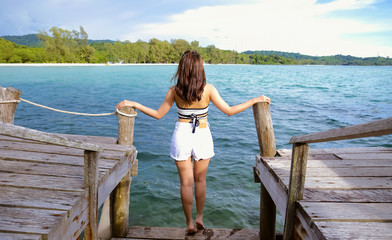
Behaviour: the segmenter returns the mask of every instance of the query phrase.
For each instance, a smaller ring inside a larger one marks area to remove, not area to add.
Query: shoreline
[[[0,67],[11,66],[30,66],[34,67],[47,66],[52,66],[56,67],[61,66],[129,66],[138,65],[136,66],[144,65],[148,66],[155,65],[178,65],[178,63],[135,63],[117,64],[113,63],[109,64],[105,63],[0,63]]]
[[[166,66],[173,65],[177,67],[178,63],[0,63],[0,67],[78,67],[97,66],[101,66],[99,67],[106,66]],[[204,65],[238,65],[261,66],[336,66],[359,67],[391,67],[392,65],[338,65],[316,64],[221,64],[214,64],[204,63]]]

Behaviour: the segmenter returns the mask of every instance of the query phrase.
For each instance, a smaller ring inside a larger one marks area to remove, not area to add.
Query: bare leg
[[[181,191],[181,198],[184,212],[186,219],[187,226],[187,230],[190,231],[195,230],[194,222],[192,217],[193,197],[193,186],[194,182],[193,171],[193,167],[191,157],[188,160],[184,161],[175,161],[176,163],[179,174],[181,186],[180,193]]]
[[[196,219],[196,223],[198,226],[198,228],[204,228],[203,221],[203,212],[205,203],[206,193],[206,179],[207,171],[210,160],[211,159],[202,159],[198,161],[195,161],[194,165],[194,170],[195,190],[195,194],[197,213]]]

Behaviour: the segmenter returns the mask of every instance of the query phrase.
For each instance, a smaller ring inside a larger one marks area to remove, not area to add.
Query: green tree
[[[140,40],[138,40],[135,44],[135,49],[138,57],[137,58],[137,62],[140,63],[147,63],[148,61],[149,48],[149,44],[147,42]]]
[[[14,54],[15,44],[11,42],[4,39],[5,38],[0,38],[0,62],[3,63],[10,63],[10,61],[12,57]]]
[[[190,44],[185,40],[181,39],[173,39],[171,40],[171,44],[173,47],[173,56],[175,60],[176,58],[175,62],[179,61],[179,60],[184,52],[187,50],[190,50],[191,48]]]
[[[221,50],[216,48],[214,45],[211,45],[207,46],[207,52],[209,56],[209,61],[207,62],[213,64],[217,64],[221,63]]]
[[[68,63],[81,62],[91,62],[94,55],[95,49],[88,45],[88,36],[83,27],[80,27],[80,32],[74,30],[72,31],[67,30],[60,28],[53,27],[49,30],[50,34],[46,32],[41,32],[37,35],[42,42],[50,60],[51,61],[61,63],[70,62]]]

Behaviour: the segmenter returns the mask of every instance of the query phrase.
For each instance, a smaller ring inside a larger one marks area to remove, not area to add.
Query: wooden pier
[[[263,194],[271,198],[273,202],[268,202],[271,208],[278,208],[280,212],[285,218],[285,224],[284,239],[392,239],[392,148],[381,148],[309,149],[308,143],[339,140],[383,135],[392,133],[392,118],[364,124],[337,129],[292,138],[293,150],[277,150],[278,157],[256,157],[255,174],[255,179],[260,181],[266,190]],[[274,231],[266,229],[262,224],[260,232],[266,235]],[[272,235],[264,239],[273,239]]]
[[[66,135],[58,136],[48,134],[51,140],[61,140],[64,144],[51,144],[40,141],[10,136],[5,130],[12,129],[31,133],[31,130],[11,125],[6,125],[0,122],[1,127],[0,144],[0,239],[76,239],[90,223],[89,214],[93,213],[97,222],[97,209],[88,209],[92,199],[97,207],[101,205],[136,162],[136,148],[115,144],[115,138]],[[97,179],[96,198],[90,195],[90,191],[86,183],[85,155],[84,150],[92,145],[103,149],[99,156],[97,163],[98,174]],[[33,131],[42,137],[44,133]]]
[[[127,235],[129,216],[129,195],[131,179],[137,172],[137,152],[133,144],[133,136],[134,118],[118,115],[119,121],[119,131],[118,138],[54,134],[48,133],[13,125],[14,114],[18,100],[21,94],[19,90],[12,88],[4,88],[0,87],[0,132],[0,239],[4,240],[33,239],[49,239],[60,240],[79,239],[82,232],[85,239],[98,239],[98,209],[105,201],[112,214],[103,216],[109,219],[109,226],[105,226],[112,236],[123,237]],[[135,110],[129,107],[125,107],[120,110],[127,114],[133,114]]]

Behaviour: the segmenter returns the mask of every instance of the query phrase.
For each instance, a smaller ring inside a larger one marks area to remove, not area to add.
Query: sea
[[[207,81],[215,86],[224,100],[230,105],[235,105],[262,94],[271,98],[271,114],[278,149],[291,149],[290,137],[392,117],[392,66],[313,66],[239,65],[205,65]],[[92,65],[80,66],[0,66],[0,86],[5,87],[13,87],[22,90],[22,98],[44,105],[63,110],[87,113],[103,113],[114,112],[116,104],[125,99],[139,102],[149,107],[156,109],[160,106],[168,89],[174,84],[172,78],[178,66],[174,65],[121,65],[99,66]],[[204,223],[209,228],[258,228],[259,224],[260,184],[254,182],[252,168],[255,163],[255,156],[259,154],[259,149],[252,108],[231,117],[226,116],[211,104],[208,118],[213,136],[216,154],[211,160],[207,176],[207,193],[204,214]],[[130,225],[185,227],[185,219],[181,204],[179,179],[174,161],[170,157],[170,140],[177,118],[175,105],[160,121],[139,113],[136,118],[134,136],[134,144],[138,152],[138,175],[132,179],[130,199]],[[89,117],[64,114],[40,108],[23,102],[18,105],[15,117],[15,124],[47,132],[117,137],[117,116]],[[392,135],[387,136],[313,144],[309,148],[376,147],[392,147]],[[278,213],[277,220],[277,231],[283,231],[283,217]]]

